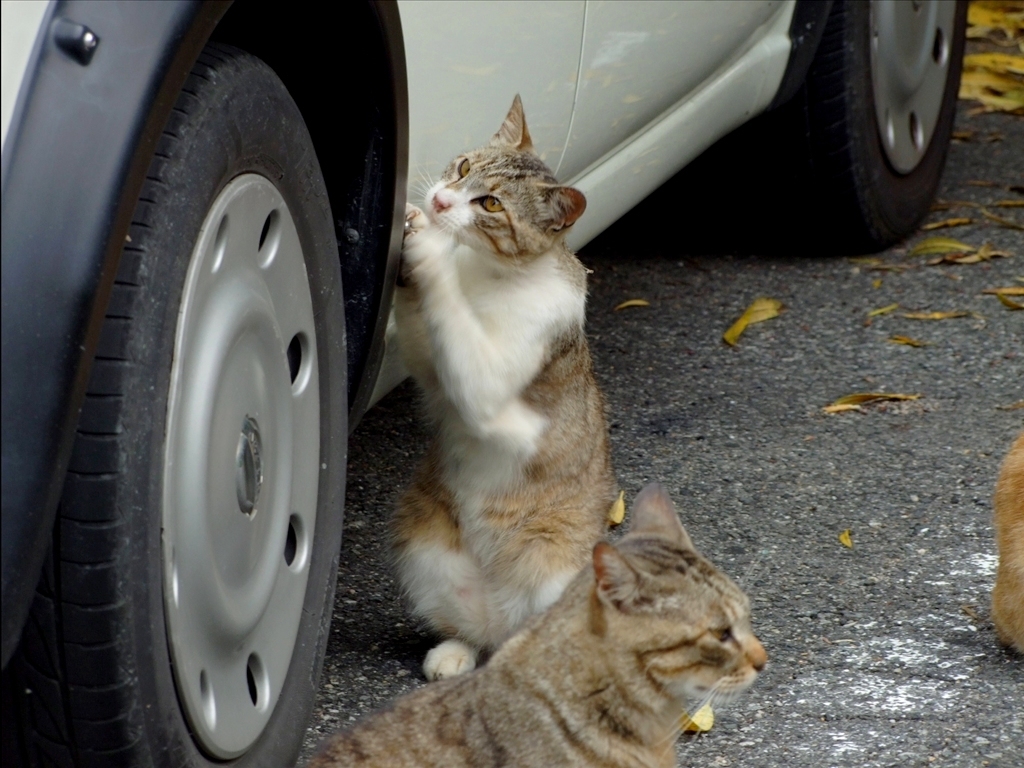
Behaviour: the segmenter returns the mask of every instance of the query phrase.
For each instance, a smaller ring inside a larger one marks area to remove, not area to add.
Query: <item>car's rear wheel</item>
[[[832,9],[818,50],[803,88],[779,115],[800,145],[796,152],[809,165],[811,200],[841,250],[879,250],[911,234],[929,209],[943,168],[954,120],[964,41],[966,3],[952,0],[870,0],[836,0]]]
[[[284,85],[264,63],[236,49],[210,45],[192,71],[165,130],[136,209],[102,334],[61,504],[51,554],[20,647],[5,675],[21,735],[22,758],[32,765],[116,766],[287,765],[298,755],[315,692],[330,621],[342,525],[347,407],[344,319],[338,252],[326,189],[308,132]]]

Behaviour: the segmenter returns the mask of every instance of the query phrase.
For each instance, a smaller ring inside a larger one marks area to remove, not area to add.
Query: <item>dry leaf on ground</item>
[[[927,346],[931,344],[930,342],[921,341],[910,337],[899,335],[894,335],[887,340],[892,343],[904,345],[917,348]]]
[[[618,304],[614,309],[615,312],[626,308],[635,307],[645,307],[650,306],[649,301],[642,299],[631,299]]]
[[[1003,410],[1007,411],[1024,409],[1024,400],[1020,400],[1013,403],[1003,406],[995,406],[999,410]]]
[[[875,392],[871,393],[857,393],[841,397],[836,400],[828,406],[822,407],[825,413],[832,414],[856,410],[860,410],[862,405],[875,402],[892,401],[910,401],[919,399],[923,396],[918,394],[884,393]]]
[[[993,207],[1024,207],[1024,200],[1010,199],[996,201],[990,204]]]
[[[970,54],[963,57],[963,68],[972,68],[983,69],[998,73],[1011,73],[1024,75],[1024,56],[997,52]]]
[[[781,302],[775,299],[762,297],[755,300],[732,326],[723,334],[723,340],[731,346],[735,346],[739,337],[749,325],[777,317],[783,306]]]
[[[611,507],[608,515],[609,523],[614,526],[621,524],[623,522],[625,514],[624,491],[620,491],[619,495]]]
[[[959,98],[980,102],[981,106],[971,111],[970,114],[981,112],[1005,112],[1013,114],[1024,114],[1024,70],[1024,56],[1000,53],[984,53],[965,56],[959,90]]]
[[[884,281],[880,278],[875,278],[877,279],[872,280],[872,284],[873,288],[877,289],[881,287]]]
[[[887,314],[894,311],[899,307],[899,303],[894,303],[883,307],[872,310],[868,313],[868,317],[873,317],[882,315]]]
[[[966,217],[956,217],[926,224],[919,228],[923,231],[929,231],[966,225],[971,224],[973,219]]]
[[[852,549],[853,545],[851,533],[852,533],[850,529],[847,529],[839,534],[838,538],[841,544],[846,547]]]
[[[980,212],[985,218],[995,222],[1004,227],[1021,231],[1024,231],[1024,225],[1021,224],[1011,219],[999,216],[988,211],[984,208],[980,208]]]
[[[971,39],[983,39],[996,44],[1006,46],[1019,45],[1024,38],[1024,4],[1011,1],[977,1],[970,3],[968,8],[966,38]]]
[[[853,263],[861,264],[869,266],[883,264],[883,260],[879,257],[869,256],[862,256],[858,257],[850,257],[849,261]]]
[[[905,313],[901,316],[908,319],[923,320],[940,320],[951,319],[969,316],[970,313],[965,311],[948,311],[944,312],[938,311],[932,312],[925,312]]]
[[[1009,298],[1004,293],[998,293],[996,296],[1000,302],[1010,310],[1024,310],[1024,304],[1019,303]]]
[[[682,731],[691,732],[707,732],[713,727],[714,721],[714,714],[711,704],[706,704],[691,716],[685,710],[680,720],[680,726]]]
[[[925,255],[934,255],[961,252],[972,252],[977,250],[975,247],[954,239],[946,237],[937,236],[925,239],[915,244],[909,253],[910,256]]]
[[[990,260],[994,258],[1003,258],[1013,256],[1010,252],[995,249],[988,243],[986,243],[974,253],[955,253],[946,255],[926,262],[929,267],[946,263],[951,264],[975,264]]]
[[[848,403],[846,404],[831,405],[823,407],[823,411],[826,413],[831,414],[839,413],[849,411],[861,411],[861,406],[856,404]]]
[[[998,295],[1000,294],[1012,296],[1024,296],[1024,287],[1014,286],[1007,287],[1004,287],[988,289],[983,289],[982,294]]]

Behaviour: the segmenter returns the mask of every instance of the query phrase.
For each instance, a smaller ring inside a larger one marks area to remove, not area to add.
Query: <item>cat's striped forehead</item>
[[[626,537],[618,547],[630,563],[643,577],[640,582],[640,605],[646,605],[651,612],[670,612],[685,608],[688,612],[699,605],[714,601],[732,620],[749,611],[749,601],[745,593],[723,573],[698,553],[659,536]]]
[[[491,179],[513,181],[532,180],[553,185],[558,183],[551,171],[541,159],[532,153],[513,150],[502,147],[485,147],[466,154],[471,166],[471,173]],[[449,174],[454,172],[457,166],[454,160],[447,170]]]

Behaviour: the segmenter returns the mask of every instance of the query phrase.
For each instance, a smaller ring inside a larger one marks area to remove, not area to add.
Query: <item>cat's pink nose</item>
[[[433,197],[432,204],[434,211],[439,213],[453,206],[453,199],[442,189],[437,192]]]

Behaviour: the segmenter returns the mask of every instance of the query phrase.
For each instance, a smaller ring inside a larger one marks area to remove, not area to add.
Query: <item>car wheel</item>
[[[325,184],[303,119],[283,84],[263,62],[234,48],[210,44],[186,81],[152,162],[126,242],[98,347],[55,528],[53,547],[18,652],[7,672],[21,736],[22,758],[39,765],[111,766],[290,765],[297,757],[317,686],[331,615],[341,533],[347,432],[346,362],[340,264]]]
[[[802,90],[786,109],[799,114],[796,129],[805,141],[803,150],[810,168],[813,195],[825,220],[846,250],[877,250],[910,235],[929,209],[943,168],[954,120],[964,41],[966,3],[949,0],[875,0],[860,2],[837,0],[832,7],[821,42]]]

